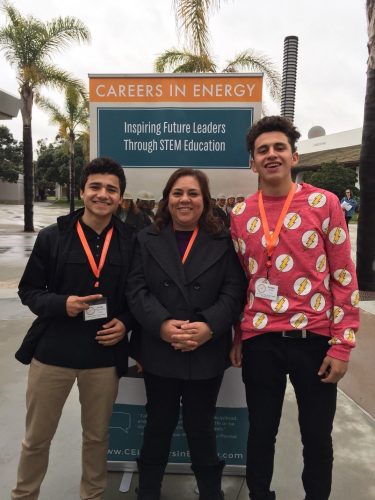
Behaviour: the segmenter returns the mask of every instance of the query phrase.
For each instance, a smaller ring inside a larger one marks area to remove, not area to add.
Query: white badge
[[[278,287],[277,285],[273,285],[267,281],[263,281],[263,282],[257,284],[256,286],[255,293],[255,297],[265,299],[272,301],[273,301],[277,300],[278,294]]]
[[[108,315],[107,310],[107,300],[106,298],[103,298],[90,302],[90,306],[89,309],[85,310],[84,313],[84,320],[86,321],[98,319],[107,318]]]

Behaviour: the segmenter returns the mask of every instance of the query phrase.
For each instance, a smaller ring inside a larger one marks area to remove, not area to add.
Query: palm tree
[[[34,100],[39,94],[42,87],[47,86],[54,88],[64,88],[68,85],[75,85],[80,89],[80,82],[75,79],[68,73],[60,69],[50,61],[55,53],[65,48],[73,41],[81,42],[90,40],[90,33],[82,22],[72,17],[63,18],[59,17],[48,22],[43,22],[31,16],[23,17],[20,12],[5,0],[1,6],[7,17],[7,24],[0,29],[0,48],[4,53],[6,59],[16,70],[21,100],[21,112],[23,124],[23,158],[24,180],[24,231],[33,231],[33,176],[32,117],[32,111]]]
[[[219,9],[221,0],[173,0],[178,28],[183,32],[189,47],[182,50],[174,48],[167,50],[156,59],[154,66],[156,72],[162,73],[168,71],[175,73],[217,73],[217,65],[210,54],[208,20],[211,13]],[[234,57],[233,61],[227,61],[227,65],[221,72],[226,73],[233,73],[244,70],[262,71],[265,76],[265,83],[273,100],[279,101],[281,96],[281,78],[273,63],[267,56],[249,49],[242,52]]]
[[[51,122],[59,126],[59,136],[67,141],[69,149],[69,189],[70,209],[71,213],[75,208],[75,145],[77,133],[83,128],[87,128],[89,119],[89,106],[87,97],[80,92],[76,86],[68,86],[65,91],[65,99],[64,110],[60,110],[53,102],[48,99],[40,97],[37,101],[38,105],[50,115]]]
[[[367,0],[366,5],[368,32],[368,51],[369,53],[367,71],[367,81],[364,114],[364,118],[361,150],[359,175],[361,194],[361,198],[357,237],[357,272],[360,290],[367,291],[375,291],[375,232],[373,223],[375,210],[375,97],[375,0]]]

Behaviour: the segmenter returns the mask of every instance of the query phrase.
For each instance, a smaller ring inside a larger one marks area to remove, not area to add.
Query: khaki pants
[[[74,383],[77,379],[81,407],[82,441],[82,473],[80,491],[80,499],[85,500],[100,500],[106,486],[106,462],[108,443],[108,427],[113,405],[116,398],[118,387],[118,379],[115,367],[88,369],[72,369],[44,364],[34,359],[30,365],[26,398],[27,413],[26,418],[26,433],[23,441],[17,477],[17,486],[12,492],[11,499],[34,500],[38,499],[40,487],[48,467],[49,452],[51,441],[56,431],[63,407]]]

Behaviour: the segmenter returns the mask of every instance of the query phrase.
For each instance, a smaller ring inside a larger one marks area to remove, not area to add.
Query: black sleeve
[[[52,258],[51,249],[54,245],[50,242],[51,232],[42,230],[38,235],[33,249],[20,282],[18,294],[23,304],[28,306],[33,313],[42,318],[61,316],[67,316],[66,303],[68,295],[62,295],[48,291],[51,278],[52,267],[54,263]],[[59,236],[54,232],[54,238]]]

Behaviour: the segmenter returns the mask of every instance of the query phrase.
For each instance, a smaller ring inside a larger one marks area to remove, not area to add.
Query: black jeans
[[[164,465],[168,462],[171,439],[179,419],[180,405],[182,403],[182,413],[183,425],[187,438],[192,464],[197,465],[214,465],[218,463],[216,440],[214,425],[214,419],[217,399],[222,380],[223,374],[212,379],[202,380],[185,380],[158,376],[148,373],[144,373],[144,377],[147,399],[146,409],[147,415],[147,421],[144,431],[144,439],[140,457],[143,463]]]
[[[284,338],[278,333],[267,333],[243,342],[243,380],[245,384],[247,402],[249,413],[249,429],[247,455],[247,471],[246,476],[251,500],[258,500],[270,498],[270,488],[273,472],[275,445],[281,414],[286,385],[286,378],[288,373],[296,395],[299,414],[299,423],[303,447],[304,468],[302,478],[307,500],[327,500],[330,494],[332,473],[333,453],[331,434],[336,407],[337,388],[336,384],[323,384],[317,373],[329,347],[327,337],[317,335],[307,339],[296,339]]]

